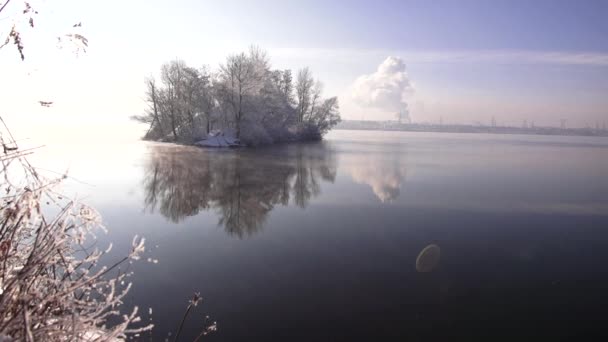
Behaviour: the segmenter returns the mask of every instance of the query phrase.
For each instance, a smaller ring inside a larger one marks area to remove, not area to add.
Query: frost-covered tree
[[[299,71],[296,85],[297,101],[298,101],[296,109],[298,114],[299,130],[299,136],[303,139],[319,139],[341,120],[340,118],[338,100],[336,96],[325,100],[322,97],[323,85],[319,80],[315,81],[313,75],[307,67]]]
[[[298,75],[295,90],[296,88],[297,104],[298,122],[303,123],[305,117],[308,112],[311,105],[311,99],[313,91],[314,80],[310,71],[308,67],[298,70]]]
[[[184,62],[180,60],[175,60],[161,66],[161,80],[165,86],[161,91],[161,107],[169,119],[170,127],[174,140],[178,140],[178,130],[184,120],[183,113],[183,106],[182,97],[183,83],[185,75],[184,69],[186,66]]]
[[[276,70],[272,71],[272,78],[281,94],[286,99],[288,103],[293,105],[295,103],[294,92],[293,78],[291,70],[288,69],[284,70]]]
[[[242,124],[246,115],[251,114],[255,99],[268,76],[269,66],[268,58],[265,52],[253,46],[248,53],[242,53],[229,56],[224,64],[220,68],[219,76],[221,81],[221,88],[225,93],[223,100],[227,101],[231,108],[235,123],[236,137],[240,138]]]
[[[198,77],[199,79],[196,84],[198,88],[196,91],[196,95],[194,99],[197,116],[198,114],[205,124],[205,134],[209,134],[213,119],[213,115],[216,103],[214,97],[212,85],[212,77],[211,73],[207,67],[203,67],[198,72]]]
[[[153,77],[146,78],[146,90],[145,99],[148,105],[143,115],[134,116],[133,119],[148,124],[149,129],[145,137],[149,139],[156,140],[191,141],[209,132],[215,104],[211,82],[211,75],[207,68],[198,69],[188,66],[180,59],[164,64],[161,69],[159,85]]]
[[[136,120],[149,125],[149,128],[146,137],[165,137],[167,130],[167,123],[168,121],[163,110],[161,110],[161,97],[160,90],[154,77],[148,77],[145,81],[146,86],[145,99],[147,106],[143,113],[145,114],[133,116],[132,119]]]
[[[319,138],[329,131],[331,128],[340,122],[339,106],[337,97],[333,97],[323,101],[320,105],[314,108],[308,121],[308,123],[311,127],[313,134],[317,134]]]
[[[272,71],[273,76],[267,79],[263,88],[261,89],[259,97],[260,101],[260,115],[258,119],[258,124],[262,126],[275,141],[283,141],[287,140],[291,137],[289,129],[297,123],[296,112],[293,103],[293,92],[289,89],[291,88],[289,76],[285,76],[290,74],[283,71]]]

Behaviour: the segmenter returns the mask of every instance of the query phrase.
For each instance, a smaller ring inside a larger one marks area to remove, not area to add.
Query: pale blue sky
[[[123,125],[129,116],[142,112],[143,77],[157,71],[161,63],[179,56],[191,64],[217,66],[227,54],[245,49],[253,43],[270,51],[274,67],[296,69],[307,64],[325,84],[326,95],[339,95],[344,118],[389,119],[392,113],[360,107],[352,101],[351,86],[360,75],[373,73],[379,64],[390,55],[402,58],[415,89],[408,99],[413,119],[417,121],[471,122],[489,122],[494,115],[498,122],[519,125],[525,118],[539,125],[559,125],[559,119],[566,118],[571,126],[585,126],[608,120],[608,34],[608,1],[247,1],[142,1],[114,1],[59,0],[55,1],[31,1],[40,11],[36,30],[25,34],[27,60],[21,63],[11,46],[0,51],[1,90],[4,95],[0,110],[15,121],[51,123],[93,124],[108,127]],[[81,33],[89,38],[90,47],[87,53],[76,57],[67,49],[57,50],[54,36],[70,31],[70,25],[82,21]],[[54,100],[56,105],[49,109],[36,105],[39,99]],[[0,18],[0,32],[6,31],[11,18]],[[19,2],[14,2],[14,12],[20,8]]]

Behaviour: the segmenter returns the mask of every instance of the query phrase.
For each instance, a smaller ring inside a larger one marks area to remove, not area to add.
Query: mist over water
[[[69,180],[65,190],[75,192],[99,209],[111,232],[99,242],[114,241],[117,256],[126,250],[133,234],[145,235],[149,248],[143,261],[130,266],[135,272],[134,287],[127,301],[144,311],[153,306],[154,336],[160,340],[176,329],[187,302],[195,290],[205,298],[185,327],[185,337],[195,337],[205,314],[218,322],[219,331],[208,338],[213,341],[274,340],[387,340],[409,338],[421,340],[455,338],[481,339],[498,336],[512,338],[529,337],[531,330],[537,338],[583,334],[599,328],[608,300],[604,294],[608,281],[603,262],[608,256],[608,141],[602,138],[335,131],[324,142],[237,150],[208,150],[175,145],[139,142],[131,145],[105,146],[106,153],[93,153],[72,166],[71,175],[91,186]],[[148,257],[159,260],[157,264],[144,261]]]

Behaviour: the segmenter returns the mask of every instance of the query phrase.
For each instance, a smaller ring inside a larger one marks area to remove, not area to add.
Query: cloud
[[[608,53],[593,51],[580,51],[576,52],[564,51],[499,50],[396,50],[380,49],[308,48],[271,48],[272,55],[286,58],[295,56],[308,60],[320,59],[324,61],[331,60],[346,64],[356,60],[360,61],[364,60],[380,58],[387,55],[399,55],[406,59],[410,65],[417,64],[464,64],[469,63],[531,65],[542,64],[551,65],[608,66]]]
[[[440,64],[473,63],[511,65],[543,65],[608,66],[608,54],[604,53],[590,52],[571,52],[549,51],[504,50],[464,50],[462,51],[431,51],[403,52],[402,55],[406,56],[410,63],[431,63]]]
[[[408,106],[406,99],[408,94],[412,93],[414,89],[406,71],[406,66],[401,58],[389,56],[380,64],[375,72],[371,74],[363,75],[357,78],[352,87],[352,97],[355,103],[363,107],[378,109],[385,112],[403,112],[407,120]]]

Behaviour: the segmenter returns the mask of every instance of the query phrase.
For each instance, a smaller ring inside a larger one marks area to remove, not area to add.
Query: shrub
[[[152,325],[133,327],[139,320],[137,306],[125,313],[121,308],[123,298],[132,286],[127,282],[130,273],[121,272],[120,265],[138,259],[144,251],[144,239],[135,237],[129,254],[109,266],[100,266],[100,262],[110,249],[85,248],[85,244],[95,240],[95,233],[103,229],[99,214],[92,208],[64,198],[56,189],[66,176],[55,179],[46,179],[36,172],[26,158],[32,151],[18,149],[12,138],[7,142],[4,137],[11,135],[4,133],[0,138],[5,153],[0,157],[1,164],[0,176],[3,196],[0,202],[0,341],[33,341],[37,340],[64,341],[108,341],[121,340],[149,329]],[[116,322],[110,326],[109,321]]]

